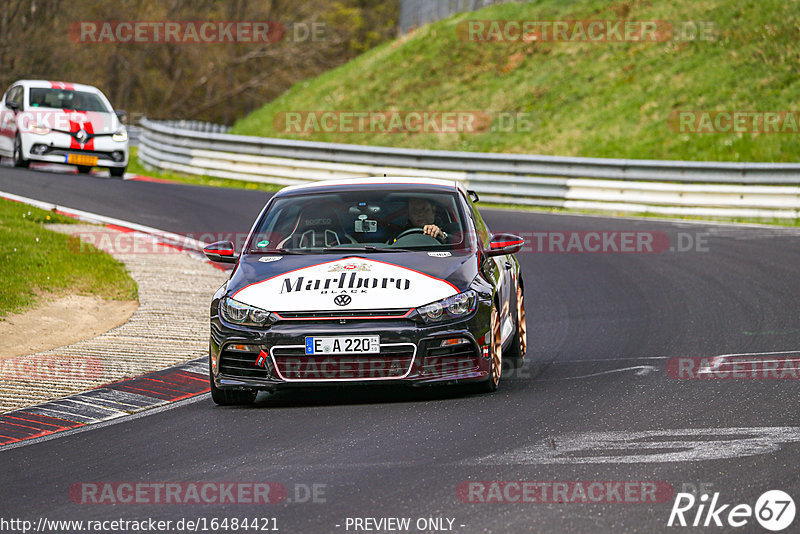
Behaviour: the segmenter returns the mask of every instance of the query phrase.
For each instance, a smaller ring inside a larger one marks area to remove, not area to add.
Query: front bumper
[[[485,339],[489,336],[490,307],[480,303],[475,313],[464,320],[427,327],[405,319],[375,320],[317,321],[282,321],[265,330],[260,330],[228,325],[215,316],[211,321],[210,365],[214,382],[217,388],[274,390],[295,387],[342,385],[397,384],[416,386],[482,381],[489,379],[490,361]],[[357,336],[380,335],[380,354],[365,354],[342,356],[305,356],[305,340],[306,336]],[[456,339],[463,342],[442,346],[443,341]]]
[[[30,133],[23,133],[20,137],[23,157],[27,160],[64,164],[68,164],[67,159],[70,154],[97,157],[97,167],[126,167],[129,159],[129,141],[115,141],[108,135],[97,136],[93,138],[91,144],[87,143],[82,146],[75,146],[71,135],[61,132],[52,132],[42,135]]]

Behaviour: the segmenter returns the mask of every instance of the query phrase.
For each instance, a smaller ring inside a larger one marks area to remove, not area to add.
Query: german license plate
[[[324,354],[328,355],[345,354],[380,353],[380,336],[376,335],[368,336],[347,336],[325,337],[305,337],[305,355],[311,355]]]
[[[98,161],[98,157],[94,156],[79,154],[68,154],[67,156],[66,163],[70,164],[86,166],[96,166]]]

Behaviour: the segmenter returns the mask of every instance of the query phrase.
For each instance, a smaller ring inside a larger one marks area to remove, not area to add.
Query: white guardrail
[[[319,180],[372,176],[413,176],[457,180],[487,201],[536,206],[637,213],[755,218],[800,218],[800,163],[751,163],[636,160],[422,150],[301,141],[227,134],[224,127],[189,121],[156,121],[142,119],[139,140],[139,157],[144,165],[155,169],[257,182],[287,185]]]

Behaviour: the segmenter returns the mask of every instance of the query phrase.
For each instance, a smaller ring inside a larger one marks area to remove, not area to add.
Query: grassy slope
[[[22,204],[0,199],[0,316],[33,306],[41,293],[67,293],[90,294],[118,300],[135,300],[137,296],[137,285],[127,272],[124,265],[89,245],[81,245],[77,238],[47,230],[46,223],[68,223],[70,219]]]
[[[672,110],[797,110],[800,93],[800,12],[795,3],[778,0],[696,0],[611,2],[596,0],[542,0],[524,4],[506,4],[456,16],[423,28],[413,34],[371,50],[347,64],[310,81],[298,83],[280,97],[238,122],[231,133],[353,143],[424,148],[607,157],[747,161],[796,161],[800,146],[798,134],[678,134],[668,128],[667,119]],[[321,134],[293,136],[274,131],[273,118],[277,112],[292,110],[472,110],[529,112],[536,120],[533,132],[469,134]],[[688,20],[713,21],[719,30],[717,41],[649,43],[505,43],[463,42],[455,32],[459,21],[473,19],[558,20],[623,18],[634,20]]]

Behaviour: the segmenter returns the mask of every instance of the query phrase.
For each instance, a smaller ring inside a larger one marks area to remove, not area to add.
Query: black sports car
[[[520,237],[508,234],[491,235],[474,204],[479,198],[456,182],[410,178],[372,178],[318,182],[285,188],[268,200],[238,256],[231,242],[217,242],[203,249],[210,260],[237,264],[229,280],[215,293],[211,306],[210,375],[212,398],[218,404],[252,403],[258,391],[308,385],[387,383],[426,385],[473,382],[482,392],[497,390],[504,358],[520,364],[526,349],[524,286],[515,252],[524,244]]]

